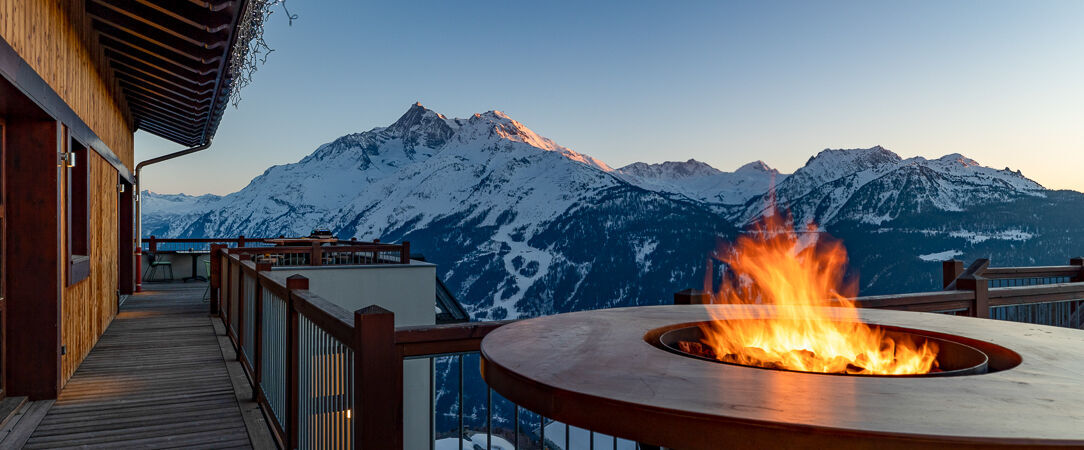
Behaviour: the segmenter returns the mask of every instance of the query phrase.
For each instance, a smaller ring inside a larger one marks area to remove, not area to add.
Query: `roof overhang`
[[[136,128],[189,147],[207,144],[214,135],[229,100],[236,69],[230,66],[235,46],[247,46],[248,42],[238,42],[239,31],[250,0],[86,0],[86,10],[108,66],[121,89]]]

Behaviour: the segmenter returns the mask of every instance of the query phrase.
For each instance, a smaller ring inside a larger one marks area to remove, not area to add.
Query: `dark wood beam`
[[[177,59],[144,47],[140,47],[106,34],[99,34],[99,43],[105,50],[110,50],[147,61],[155,61],[155,64],[165,67],[170,67],[178,71],[182,71],[198,76],[210,75],[213,79],[216,75],[217,65],[212,63],[198,63],[185,59],[183,63]]]
[[[213,87],[213,84],[202,85],[190,82],[189,80],[166,73],[155,70],[148,70],[144,68],[131,65],[123,61],[115,59],[109,60],[110,67],[114,70],[117,75],[123,75],[133,79],[148,79],[180,89],[190,93],[199,93],[201,89]]]
[[[172,101],[179,104],[189,106],[193,108],[198,108],[210,103],[211,97],[200,99],[189,98],[180,95],[152,89],[146,86],[121,78],[117,80],[127,89],[135,89],[149,95],[153,98],[160,98]]]
[[[106,14],[106,18],[91,14],[96,31],[100,33],[128,43],[139,48],[146,49],[149,53],[162,55],[167,54],[177,55],[187,63],[209,63],[213,58],[216,62],[222,57],[222,53],[212,50],[207,50],[187,42],[166,36],[150,34],[150,30],[136,30],[110,20],[113,16]]]

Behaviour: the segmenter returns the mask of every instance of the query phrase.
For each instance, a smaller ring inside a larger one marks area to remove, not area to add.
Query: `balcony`
[[[21,438],[28,448],[95,443],[114,446],[140,439],[218,439],[198,442],[211,446],[275,444],[283,448],[525,448],[655,448],[581,427],[563,417],[547,417],[515,404],[487,386],[479,369],[482,338],[510,322],[437,323],[431,292],[437,289],[432,265],[409,259],[409,247],[375,243],[337,242],[333,245],[248,247],[240,240],[176,243],[207,246],[211,266],[207,300],[203,300],[204,284],[155,283],[123,305],[120,315],[54,404],[34,406],[10,429],[6,439]],[[860,307],[930,312],[1067,327],[1080,328],[1084,295],[1084,261],[1078,258],[1063,266],[1012,268],[989,267],[989,260],[978,260],[966,268],[958,260],[943,265],[944,291],[857,298]],[[639,423],[639,441],[665,443],[673,431]],[[676,304],[710,303],[710,294],[685,290],[675,295]],[[407,273],[405,278],[392,278],[380,268]],[[593,422],[614,430],[604,417]]]

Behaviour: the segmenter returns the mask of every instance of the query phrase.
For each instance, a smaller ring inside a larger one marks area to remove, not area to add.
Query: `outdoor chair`
[[[143,281],[168,281],[173,279],[172,262],[164,259],[156,252],[148,252],[147,254],[149,259],[147,272],[144,276]],[[155,274],[159,273],[160,267],[168,271],[168,278],[160,279],[155,279]]]
[[[210,301],[209,294],[210,287],[211,269],[211,261],[211,259],[204,260],[206,270],[208,275],[207,278],[207,286],[203,295],[203,301],[206,302]]]

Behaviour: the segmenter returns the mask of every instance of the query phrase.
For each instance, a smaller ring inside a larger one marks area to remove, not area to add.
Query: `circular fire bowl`
[[[851,376],[764,369],[690,357],[665,344],[673,339],[695,339],[696,324],[713,320],[742,320],[795,317],[790,310],[753,305],[693,305],[623,308],[563,314],[513,322],[490,333],[481,344],[481,369],[486,383],[509,400],[554,420],[647,444],[683,449],[736,448],[909,448],[1033,446],[1084,447],[1084,331],[1071,329],[937,314],[879,310],[858,310],[858,320],[896,332],[907,333],[952,347],[952,376]],[[963,375],[955,370],[978,371],[980,354],[986,357],[987,373]],[[842,309],[824,308],[831,320],[845,320]]]
[[[898,342],[905,339],[920,345],[924,342],[933,342],[938,346],[937,361],[938,371],[923,374],[901,375],[830,374],[828,375],[901,377],[924,377],[974,375],[987,373],[989,359],[985,352],[969,345],[954,341],[951,337],[938,337],[926,335],[919,331],[890,326],[879,326],[885,332],[885,336]],[[668,326],[665,331],[654,330],[645,337],[649,342],[661,348],[681,355],[718,363],[763,368],[758,366],[747,366],[707,357],[703,355],[686,351],[681,348],[681,343],[699,343],[704,341],[704,334],[699,324],[670,329]],[[983,347],[991,348],[993,344],[984,343]],[[1000,353],[1006,353],[1007,349],[996,349]],[[766,368],[766,370],[786,370],[784,369]]]

